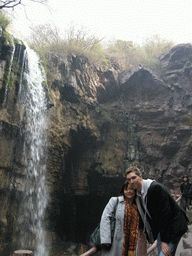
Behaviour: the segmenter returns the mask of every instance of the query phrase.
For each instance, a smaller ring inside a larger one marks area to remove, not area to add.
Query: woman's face
[[[124,196],[129,199],[133,199],[135,196],[135,191],[132,187],[131,189],[130,183],[127,187],[127,189],[125,186],[124,191]]]
[[[183,179],[185,183],[186,183],[188,179],[185,177]]]

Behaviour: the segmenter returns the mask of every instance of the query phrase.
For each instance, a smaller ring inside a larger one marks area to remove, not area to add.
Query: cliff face
[[[191,113],[191,66],[190,57],[192,53],[191,45],[180,45],[173,48],[167,55],[162,58],[163,72],[162,79],[158,78],[145,68],[130,70],[120,73],[113,69],[107,70],[101,70],[91,67],[80,58],[73,56],[63,71],[59,72],[66,61],[61,61],[56,67],[61,78],[50,81],[50,88],[52,88],[52,95],[57,95],[57,99],[53,96],[53,106],[50,110],[54,118],[50,130],[58,135],[58,129],[62,129],[60,139],[68,155],[63,152],[66,161],[73,161],[75,175],[73,175],[76,194],[89,194],[87,174],[94,171],[105,176],[113,176],[123,174],[126,167],[135,161],[139,162],[145,176],[154,178],[164,183],[171,189],[175,189],[179,186],[181,175],[185,172],[190,173],[191,167],[191,125],[190,121]],[[67,80],[65,75],[68,71],[70,74]],[[70,159],[70,153],[72,158],[76,155],[75,159]],[[66,107],[63,113],[63,106]]]
[[[50,53],[47,92],[48,101],[46,114],[49,119],[48,137],[49,141],[47,147],[48,158],[47,167],[47,182],[50,192],[50,202],[47,212],[46,226],[49,231],[54,232],[66,241],[87,242],[90,233],[99,221],[101,213],[109,197],[117,195],[125,178],[123,174],[126,168],[133,163],[138,163],[145,178],[149,177],[164,183],[171,189],[178,189],[183,173],[191,173],[192,161],[191,113],[192,109],[192,46],[189,44],[176,46],[162,58],[163,74],[160,79],[144,68],[139,68],[122,72],[117,70],[91,66],[85,58],[73,55],[64,57],[57,56],[54,52]],[[22,132],[24,113],[23,107],[17,101],[22,64],[25,47],[17,42],[15,52],[13,57],[14,63],[20,63],[12,70],[11,87],[6,91],[7,74],[13,46],[6,39],[1,37],[0,76],[0,116],[1,122],[0,151],[0,237],[3,242],[2,255],[6,255],[10,241],[15,247],[17,243],[16,233],[19,199],[22,195],[22,186],[18,186],[18,179],[22,184],[22,170],[24,166],[22,155],[24,134]]]

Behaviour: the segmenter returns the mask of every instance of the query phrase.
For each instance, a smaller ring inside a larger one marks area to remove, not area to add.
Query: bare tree
[[[23,3],[27,1],[29,2],[30,1],[40,3],[45,3],[48,1],[46,0],[24,0],[26,1],[22,0],[0,0],[0,9],[7,8],[14,8],[16,6],[21,4],[21,5],[25,4]]]
[[[61,39],[59,35],[59,31],[57,27],[55,25],[47,24],[45,25],[39,25],[30,27],[31,31],[32,29],[31,37],[29,41],[29,44],[33,45],[34,47],[38,48],[43,45],[48,44],[59,42]]]

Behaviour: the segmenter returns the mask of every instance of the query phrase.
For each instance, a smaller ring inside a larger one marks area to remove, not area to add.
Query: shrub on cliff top
[[[147,39],[145,43],[141,46],[137,45],[130,41],[117,40],[109,43],[105,46],[101,40],[94,36],[89,34],[86,30],[82,29],[77,30],[73,25],[67,32],[65,36],[61,37],[57,28],[50,25],[42,25],[33,28],[33,32],[29,44],[39,53],[44,64],[49,62],[50,52],[54,52],[56,56],[60,57],[73,54],[87,58],[90,64],[99,65],[110,65],[121,71],[140,65],[151,70],[161,76],[162,70],[160,58],[162,54],[171,49],[174,43],[160,39],[160,37],[156,35],[151,38]]]
[[[48,61],[47,57],[49,52],[54,51],[55,54],[59,56],[65,56],[69,54],[73,54],[86,57],[91,64],[107,64],[107,60],[105,55],[101,44],[99,39],[94,36],[90,35],[86,31],[82,30],[78,30],[76,31],[74,26],[69,29],[66,33],[65,38],[61,37],[57,28],[50,25],[40,25],[32,28],[32,33],[31,37],[29,41],[30,46],[36,50],[44,61]]]
[[[109,43],[105,50],[107,58],[109,59],[111,63],[118,66],[119,69],[122,70],[128,69],[142,62],[143,57],[140,51],[140,48],[131,41],[115,40],[117,41],[109,42]]]
[[[144,57],[143,60],[143,65],[144,65],[154,71],[159,74],[161,74],[162,70],[161,64],[160,57],[171,49],[173,46],[174,45],[172,41],[168,41],[160,38],[158,35],[155,35],[150,38],[148,38],[141,49]]]
[[[146,40],[142,46],[136,45],[132,43],[134,42],[129,41],[117,40],[113,42],[110,42],[106,50],[106,54],[110,61],[116,63],[121,70],[129,69],[129,68],[140,65],[141,64],[146,68],[148,68],[152,70],[156,73],[161,74],[162,69],[161,67],[161,63],[160,59],[161,55],[165,53],[170,50],[173,46],[173,42],[161,39],[158,35],[154,35],[153,37],[146,39]]]
[[[1,26],[3,31],[5,31],[5,30],[7,27],[11,22],[11,21],[6,15],[3,11],[0,11],[0,26]]]

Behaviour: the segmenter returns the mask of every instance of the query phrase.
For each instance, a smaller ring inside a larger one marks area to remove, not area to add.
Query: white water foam
[[[45,91],[43,87],[43,83],[44,79],[37,54],[27,46],[25,66],[19,99],[24,107],[25,114],[24,121],[24,127],[23,131],[24,135],[24,148],[23,155],[25,168],[24,172],[25,180],[24,197],[22,202],[21,211],[19,219],[19,225],[20,237],[22,249],[34,249],[36,256],[48,256],[48,250],[46,244],[46,238],[43,225],[45,216],[45,212],[49,198],[46,183],[46,159],[47,129],[46,106],[46,102]]]

